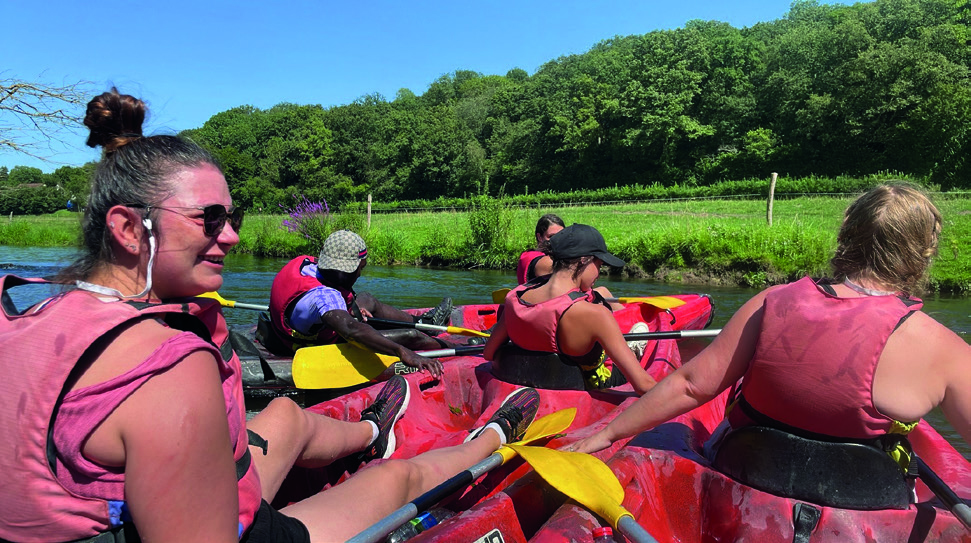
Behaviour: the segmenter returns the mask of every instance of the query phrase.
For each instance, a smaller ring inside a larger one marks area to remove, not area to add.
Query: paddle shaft
[[[721,329],[705,329],[703,330],[687,330],[669,331],[634,333],[624,334],[624,339],[630,341],[669,339],[696,338],[712,337],[717,336],[721,331]]]
[[[924,483],[964,525],[967,529],[971,530],[971,509],[921,458],[915,457],[918,468],[918,475]]]
[[[449,333],[479,337],[489,337],[489,333],[485,332],[457,327],[435,325],[423,323],[403,321],[390,320],[372,317],[368,317],[367,322],[399,327],[400,328],[411,328],[428,332]]]
[[[617,529],[629,540],[639,543],[658,543],[658,541],[640,525],[636,521],[632,516],[626,515],[618,519]]]
[[[445,498],[475,481],[478,477],[503,463],[503,456],[497,452],[476,464],[445,481],[392,513],[350,539],[347,543],[375,543],[384,539],[388,534],[419,514],[431,508]]]

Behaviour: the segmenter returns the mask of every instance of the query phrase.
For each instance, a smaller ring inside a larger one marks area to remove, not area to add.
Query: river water
[[[374,266],[369,265],[355,287],[358,292],[370,292],[383,301],[402,308],[436,306],[444,295],[451,296],[456,305],[490,302],[493,290],[509,287],[515,280],[513,271],[431,269],[427,268]],[[646,296],[690,292],[702,292],[711,296],[716,311],[711,328],[721,328],[736,309],[758,291],[753,289],[699,285],[675,285],[636,279],[624,279],[617,277],[601,277],[597,284],[608,288],[615,296]],[[286,259],[264,258],[247,255],[230,255],[227,259],[223,286],[219,293],[226,299],[242,302],[267,305],[269,297],[269,287],[276,272],[286,263]],[[20,248],[0,245],[0,273],[11,273],[28,277],[47,276],[55,273],[74,258],[73,250],[61,248]],[[968,341],[971,336],[971,298],[928,296],[923,310]],[[970,461],[971,449],[936,409],[926,419]],[[240,309],[225,309],[227,320],[230,324],[250,324],[256,321],[254,312]],[[44,286],[26,294],[25,298],[40,299],[52,292]],[[29,301],[15,297],[18,307]],[[703,346],[694,344],[692,350]]]

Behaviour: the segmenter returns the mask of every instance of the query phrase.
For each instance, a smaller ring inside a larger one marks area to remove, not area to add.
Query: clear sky
[[[459,0],[282,1],[278,2],[183,0],[151,1],[0,0],[3,46],[0,56],[0,79],[21,79],[57,84],[88,80],[98,92],[115,85],[123,92],[145,99],[151,110],[145,133],[171,133],[198,127],[215,114],[240,105],[268,108],[282,102],[331,106],[346,104],[373,92],[392,100],[399,89],[408,88],[420,96],[436,78],[459,69],[501,75],[518,66],[532,75],[543,64],[564,55],[584,53],[602,39],[677,28],[694,19],[725,21],[739,28],[781,18],[788,12],[791,0],[564,0],[467,2]],[[64,164],[77,165],[99,158],[98,152],[82,145],[87,133],[67,134],[72,147],[58,148],[50,163],[0,149],[0,166],[30,165],[49,172]]]

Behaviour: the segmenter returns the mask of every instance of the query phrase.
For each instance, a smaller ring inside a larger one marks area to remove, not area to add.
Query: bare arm
[[[656,382],[640,364],[638,359],[630,349],[609,309],[604,305],[588,303],[578,303],[571,307],[562,317],[560,323],[561,348],[567,349],[567,354],[581,355],[584,350],[589,351],[594,341],[598,342],[631,384],[637,394],[642,395],[655,386]]]
[[[216,361],[211,353],[197,350],[171,368],[151,378],[123,402],[98,428],[84,446],[84,455],[103,464],[123,466],[125,473],[125,496],[134,521],[144,541],[191,541],[206,533],[206,541],[226,542],[237,541],[238,493],[224,400]],[[140,326],[138,341],[155,347],[175,332],[154,324]],[[97,362],[104,368],[119,353],[109,350]],[[156,328],[144,334],[146,326]],[[129,350],[142,354],[137,347]]]
[[[483,356],[486,360],[490,361],[494,360],[494,356],[500,347],[507,343],[509,338],[504,319],[501,314],[484,348]]]
[[[747,370],[753,355],[761,326],[764,291],[747,302],[738,310],[709,347],[683,366],[662,380],[603,429],[595,434],[576,443],[573,449],[581,452],[593,453],[607,447],[616,440],[630,437],[691,410],[709,401],[741,378]]]
[[[348,342],[358,344],[378,353],[396,356],[407,365],[429,371],[434,377],[440,377],[443,371],[443,367],[440,361],[421,356],[407,348],[386,338],[373,329],[370,325],[357,321],[346,310],[332,310],[325,313],[322,317],[322,323],[334,330]]]

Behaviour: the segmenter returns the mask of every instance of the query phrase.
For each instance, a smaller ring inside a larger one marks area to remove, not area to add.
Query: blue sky
[[[739,28],[781,18],[788,12],[791,0],[622,0],[607,2],[565,0],[468,2],[457,1],[310,1],[280,2],[173,0],[167,2],[44,0],[0,0],[5,47],[0,60],[0,79],[21,79],[56,84],[88,80],[98,92],[112,86],[148,101],[150,112],[146,133],[171,133],[200,126],[214,114],[243,104],[266,109],[281,102],[330,106],[349,103],[366,94],[379,93],[391,100],[399,89],[408,88],[420,96],[436,78],[459,69],[503,75],[516,66],[532,74],[544,63],[564,55],[583,53],[604,39],[680,27],[692,19],[725,21]],[[85,131],[64,135],[70,146],[53,146],[52,162],[44,162],[0,149],[0,166],[30,165],[49,172],[62,165],[79,165],[99,157],[98,152],[84,146]]]

